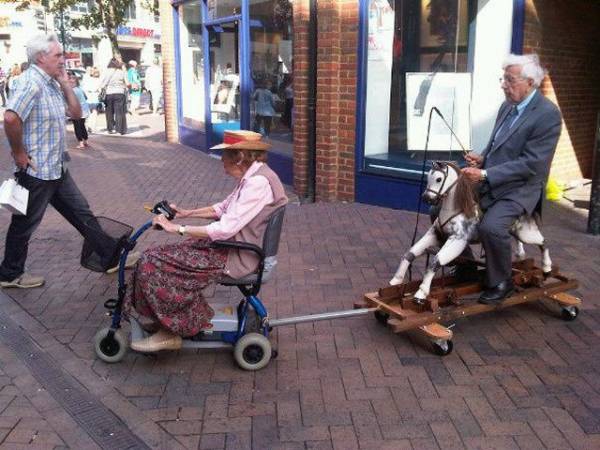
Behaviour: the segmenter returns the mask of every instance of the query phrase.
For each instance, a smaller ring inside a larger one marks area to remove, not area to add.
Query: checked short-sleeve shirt
[[[62,174],[64,153],[66,148],[65,129],[66,112],[65,99],[59,83],[34,64],[20,76],[18,88],[11,96],[6,108],[19,116],[23,123],[23,142],[27,153],[32,159],[38,171],[33,171],[30,166],[27,170],[27,174],[42,180],[55,180],[60,178]]]

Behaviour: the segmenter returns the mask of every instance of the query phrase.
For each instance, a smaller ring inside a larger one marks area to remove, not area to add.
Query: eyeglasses
[[[505,83],[510,85],[514,85],[521,81],[526,79],[523,77],[504,76],[499,78],[499,82],[502,84]]]

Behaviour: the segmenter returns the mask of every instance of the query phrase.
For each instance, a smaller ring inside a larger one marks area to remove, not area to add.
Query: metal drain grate
[[[40,349],[36,345],[31,339],[4,311],[0,310],[0,341],[12,350],[23,363],[27,365],[36,379],[99,446],[104,449],[151,449],[144,442],[128,429],[126,425],[110,410],[88,392],[71,376],[65,372],[45,353]]]

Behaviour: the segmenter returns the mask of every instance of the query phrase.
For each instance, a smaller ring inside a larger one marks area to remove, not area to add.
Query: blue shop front
[[[259,131],[273,146],[269,159],[270,164],[289,185],[292,181],[292,109],[293,105],[292,70],[292,4],[286,0],[196,0],[174,2],[175,60],[177,79],[177,113],[180,142],[204,151],[221,142],[225,130],[245,129]]]

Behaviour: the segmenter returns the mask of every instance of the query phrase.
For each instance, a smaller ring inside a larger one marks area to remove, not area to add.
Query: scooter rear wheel
[[[272,353],[271,343],[264,335],[256,333],[248,333],[239,339],[234,348],[234,358],[239,367],[245,370],[254,371],[264,368],[270,361]]]
[[[108,363],[115,363],[121,361],[127,352],[128,344],[127,340],[120,330],[116,330],[112,336],[110,334],[110,328],[106,327],[98,331],[94,337],[95,353],[100,359]]]

